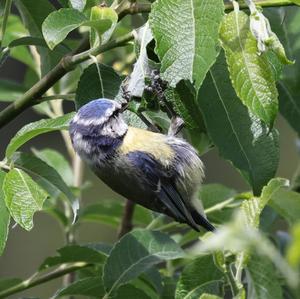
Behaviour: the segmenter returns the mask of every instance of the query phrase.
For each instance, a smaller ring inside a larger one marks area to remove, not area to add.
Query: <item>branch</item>
[[[129,41],[134,39],[133,33],[130,33],[109,42],[103,45],[72,56],[67,56],[63,57],[59,63],[47,74],[31,88],[20,98],[6,108],[0,112],[0,129],[29,107],[35,105],[37,101],[41,98],[43,94],[59,80],[67,73],[75,68],[76,65],[89,59],[91,54],[95,56],[100,54],[111,49],[125,45]]]
[[[34,279],[36,275],[34,275],[30,278],[18,284],[0,292],[0,298],[5,298],[8,296],[31,288],[44,283],[55,279],[63,276],[66,274],[91,266],[91,264],[88,264],[83,262],[79,262],[67,267],[62,267],[56,270],[38,278]]]
[[[123,235],[124,235],[130,231],[132,230],[133,226],[132,220],[133,218],[135,203],[129,200],[126,200],[126,203],[124,209],[124,213],[120,227],[118,235],[119,240]]]
[[[296,6],[296,4],[289,0],[254,0],[254,2],[257,6],[264,7],[273,7],[290,6]],[[226,3],[225,6],[225,11],[229,11],[233,10],[233,4],[231,3]],[[244,3],[239,3],[240,10],[241,9],[248,9],[248,6]]]
[[[40,97],[51,87],[67,73],[73,69],[78,64],[89,59],[90,55],[96,55],[117,47],[122,46],[134,38],[133,33],[131,33],[110,42],[102,46],[94,48],[76,55],[63,57],[59,64],[57,65],[46,75],[30,89],[20,98],[0,112],[0,129],[11,121],[29,107],[34,106]],[[115,8],[119,16],[119,20],[123,18],[126,14],[147,13],[151,12],[151,3],[139,3],[126,0],[124,0]],[[286,0],[258,0],[254,2],[261,7],[269,7],[288,6],[295,5],[292,1]],[[224,10],[229,11],[233,10],[233,6],[232,3],[227,3]],[[241,4],[239,8],[244,9],[247,8],[245,4]],[[82,44],[81,50],[86,47],[86,39],[83,45]]]

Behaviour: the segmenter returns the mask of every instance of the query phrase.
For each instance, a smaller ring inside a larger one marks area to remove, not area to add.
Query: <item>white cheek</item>
[[[91,146],[87,141],[83,140],[82,136],[83,135],[77,132],[76,132],[73,138],[73,143],[75,151],[81,156],[85,155],[85,156],[90,154],[91,152]]]

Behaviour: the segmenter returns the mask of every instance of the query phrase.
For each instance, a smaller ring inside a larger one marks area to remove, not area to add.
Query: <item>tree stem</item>
[[[29,289],[33,287],[44,283],[55,279],[63,276],[66,274],[91,266],[91,265],[83,262],[79,262],[74,264],[67,267],[62,267],[54,271],[44,275],[35,279],[36,275],[34,275],[28,279],[12,287],[7,289],[0,292],[0,298],[6,298],[6,297],[19,292]]]
[[[124,208],[124,212],[118,235],[119,240],[123,235],[124,235],[133,229],[133,225],[132,221],[133,217],[135,205],[134,202],[130,201],[131,200],[126,200],[126,203]]]

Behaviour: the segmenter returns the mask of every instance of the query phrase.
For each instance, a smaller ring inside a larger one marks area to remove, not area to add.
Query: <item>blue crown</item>
[[[77,116],[78,114],[78,119],[85,120],[97,120],[102,119],[105,121],[109,116],[113,114],[113,112],[121,108],[121,105],[117,102],[103,98],[99,99],[97,99],[92,101],[81,107],[78,111]]]

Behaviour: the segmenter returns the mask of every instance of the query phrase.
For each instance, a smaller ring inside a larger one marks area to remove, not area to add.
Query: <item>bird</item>
[[[81,107],[70,122],[69,132],[75,152],[81,157],[101,180],[113,190],[124,197],[153,211],[167,215],[180,223],[185,223],[198,232],[201,226],[208,231],[214,231],[215,227],[209,222],[204,213],[202,204],[198,197],[198,191],[204,176],[204,166],[196,150],[186,141],[171,134],[167,135],[127,125],[123,116],[123,106],[118,102],[110,99],[100,98],[89,102]]]

